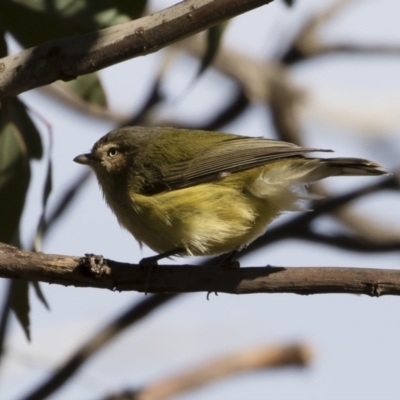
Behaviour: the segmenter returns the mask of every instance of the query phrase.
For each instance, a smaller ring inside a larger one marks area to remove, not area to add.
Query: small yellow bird
[[[94,170],[107,203],[115,214],[120,224],[128,230],[140,244],[144,243],[160,255],[158,259],[174,254],[187,255],[215,255],[228,252],[235,252],[264,233],[269,223],[285,211],[301,210],[301,201],[311,198],[307,193],[307,184],[332,176],[382,175],[388,173],[383,167],[369,160],[353,158],[306,158],[305,154],[318,151],[326,152],[331,150],[303,148],[291,143],[261,138],[245,137],[227,133],[159,127],[125,127],[110,132],[95,143],[90,153],[77,156],[73,161],[90,166]]]

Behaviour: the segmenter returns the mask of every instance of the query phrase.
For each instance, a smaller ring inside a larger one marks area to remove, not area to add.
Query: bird
[[[115,215],[120,225],[128,230],[141,246],[145,244],[158,254],[152,261],[175,255],[188,256],[213,256],[226,253],[232,255],[264,233],[271,222],[284,212],[304,210],[304,202],[315,197],[307,191],[309,184],[331,176],[364,176],[383,175],[389,173],[382,165],[362,158],[331,158],[309,157],[311,152],[331,152],[331,150],[302,147],[295,144],[261,137],[244,136],[228,133],[167,127],[150,127],[128,126],[111,131],[96,142],[89,153],[74,157],[75,162],[89,166],[94,171],[106,202]]]

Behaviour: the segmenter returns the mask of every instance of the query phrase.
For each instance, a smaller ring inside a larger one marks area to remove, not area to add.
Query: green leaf
[[[39,159],[43,156],[43,151],[41,137],[36,127],[27,111],[26,105],[17,98],[13,98],[8,100],[7,107],[8,107],[7,118],[15,124],[18,128],[21,134],[26,145],[28,157],[30,158]]]
[[[147,4],[147,0],[113,0],[112,2],[119,11],[121,13],[128,15],[131,19],[135,19],[140,18],[143,14]]]
[[[5,38],[5,31],[1,19],[0,21],[0,58],[7,56],[8,52],[7,44]]]
[[[40,285],[39,282],[31,282],[36,294],[36,295],[41,302],[45,307],[48,310],[50,310],[50,307],[44,295]]]
[[[76,95],[86,102],[90,104],[95,104],[103,107],[107,107],[107,98],[97,74],[92,72],[91,74],[80,76],[76,79],[72,81],[66,82],[59,82],[60,85],[71,91]]]
[[[30,342],[30,322],[29,313],[30,309],[29,302],[29,286],[27,281],[18,280],[14,280],[12,284],[12,288],[10,305],[22,327],[27,338]]]
[[[46,210],[49,197],[52,190],[52,151],[52,141],[50,141],[50,146],[48,158],[46,178],[43,190],[42,199],[42,212],[40,217],[38,226],[34,242],[34,251],[40,251],[41,246],[41,242],[47,226],[45,217],[46,215]],[[49,310],[50,308],[48,303],[41,289],[39,282],[32,282],[33,287],[36,295],[43,305]]]
[[[13,122],[5,120],[4,113],[5,105],[4,102],[1,110],[0,135],[0,241],[6,243],[13,243],[17,237],[19,223],[23,208],[30,178],[30,171],[26,146],[24,142],[23,137],[17,126]]]
[[[80,0],[1,0],[0,5],[0,13],[5,28],[25,47],[30,47],[52,39],[94,31],[107,27],[129,21],[131,15],[137,15],[143,5],[143,0],[137,1],[131,0],[131,6],[124,1],[118,1],[114,2],[110,0],[98,0],[94,1]]]
[[[0,242],[19,244],[19,225],[24,206],[30,179],[30,170],[29,159],[42,157],[42,146],[40,136],[28,113],[24,104],[16,98],[10,98],[3,101],[0,111]],[[29,341],[30,334],[28,282],[16,281],[12,283],[11,306]]]
[[[47,227],[46,220],[45,215],[46,217],[46,210],[48,199],[52,189],[52,170],[51,149],[49,153],[47,165],[47,170],[44,188],[43,187],[42,202],[42,212],[40,217],[38,226],[37,231],[35,237],[33,249],[37,252],[41,250],[42,239]]]
[[[197,76],[200,76],[212,63],[214,59],[218,52],[219,47],[221,43],[222,37],[228,23],[224,22],[211,28],[207,32],[207,44],[206,51],[202,59],[199,71]]]

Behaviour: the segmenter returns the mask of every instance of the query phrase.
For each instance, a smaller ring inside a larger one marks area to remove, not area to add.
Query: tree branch
[[[320,13],[312,15],[295,38],[294,42],[283,56],[281,60],[283,64],[289,65],[308,60],[314,57],[335,53],[360,54],[391,55],[397,56],[400,55],[400,47],[395,45],[351,44],[344,43],[326,44],[320,40],[318,31],[335,17],[346,7],[357,2],[353,0],[337,0]]]
[[[133,21],[86,34],[50,41],[35,47],[24,50],[16,55],[9,56],[0,60],[0,100],[40,86],[48,84],[60,79],[66,81],[74,79],[78,76],[99,70],[129,59],[155,52],[177,41],[211,27],[238,15],[271,2],[273,0],[186,0],[155,14]]]
[[[46,398],[56,391],[70,379],[89,358],[98,351],[126,328],[141,320],[159,307],[176,297],[173,293],[164,295],[153,295],[135,304],[117,317],[103,328],[99,330],[91,337],[75,352],[60,365],[58,367],[52,376],[47,379],[34,390],[22,399],[27,400],[41,400]]]
[[[157,400],[169,398],[183,392],[189,391],[217,380],[231,376],[235,374],[257,370],[273,369],[291,366],[301,367],[305,367],[309,365],[311,357],[311,350],[308,346],[300,344],[295,345],[277,346],[262,346],[252,349],[248,349],[233,353],[208,362],[204,365],[199,366],[162,380],[149,385],[139,390],[133,391],[125,391],[121,393],[108,396],[104,400]]]
[[[0,244],[0,277],[46,282],[68,286],[91,287],[122,291],[132,291],[160,293],[215,292],[222,292],[235,294],[256,293],[289,293],[304,294],[341,293],[366,294],[370,296],[393,295],[400,295],[400,271],[362,268],[324,267],[300,267],[296,268],[276,267],[260,267],[229,269],[218,267],[180,265],[176,266],[164,265],[154,269],[148,289],[146,283],[147,271],[146,267],[103,259],[101,256],[86,257],[82,258],[29,252],[4,244]]]

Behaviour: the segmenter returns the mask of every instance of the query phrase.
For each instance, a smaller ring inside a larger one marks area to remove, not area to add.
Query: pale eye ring
[[[107,154],[109,157],[113,157],[117,156],[118,152],[118,149],[116,147],[112,147],[108,150]]]

